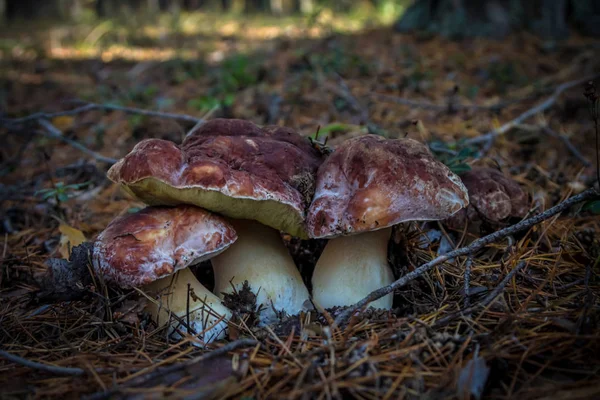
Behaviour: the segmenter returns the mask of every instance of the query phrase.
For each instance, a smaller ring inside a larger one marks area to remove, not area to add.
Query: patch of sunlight
[[[58,47],[54,47],[50,49],[49,56],[55,59],[71,60],[95,58],[100,58],[105,62],[109,62],[116,59],[120,59],[128,61],[165,61],[175,57],[186,60],[191,59],[197,59],[199,56],[197,51],[193,50],[172,49],[158,48],[144,48],[119,45],[113,45],[106,49],[90,48]]]
[[[31,60],[37,57],[49,57],[59,59],[79,59],[100,58],[106,62],[116,59],[135,61],[161,61],[176,57],[181,59],[218,58],[220,53],[227,53],[232,50],[252,51],[269,42],[278,38],[301,39],[318,39],[334,33],[354,33],[367,28],[372,28],[395,20],[405,7],[397,1],[381,1],[378,7],[372,5],[358,6],[353,12],[346,14],[335,13],[331,8],[321,8],[310,14],[278,17],[271,15],[259,14],[243,15],[232,13],[196,12],[173,14],[165,13],[153,18],[137,18],[88,21],[84,23],[61,24],[49,27],[45,24],[36,25],[34,30],[26,33],[21,30],[12,33],[17,37],[10,40],[3,40],[0,44],[0,58],[11,58],[21,60]],[[227,40],[234,38],[234,43]]]

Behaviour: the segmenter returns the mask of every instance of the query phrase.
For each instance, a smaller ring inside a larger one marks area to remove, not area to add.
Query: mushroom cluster
[[[150,289],[168,290],[167,294],[157,296],[154,303],[174,315],[173,329],[186,322],[189,310],[182,306],[180,299],[188,299],[187,284],[196,278],[184,268],[210,258],[215,274],[214,293],[222,299],[225,294],[240,290],[245,282],[252,288],[262,309],[259,323],[269,324],[283,314],[297,314],[311,306],[308,290],[283,242],[279,232],[307,239],[304,220],[314,189],[314,181],[322,156],[306,139],[291,129],[279,127],[259,127],[250,122],[239,120],[215,119],[203,125],[187,136],[180,146],[165,140],[145,139],[108,171],[108,177],[123,187],[125,191],[150,206],[168,206],[172,208],[147,208],[138,214],[114,221],[98,238],[94,255],[94,268],[111,282],[126,287],[148,284],[151,280],[177,273],[170,281],[152,284]],[[222,230],[222,240],[227,239],[227,251],[213,249],[215,231],[207,232],[205,227],[191,225],[187,236],[177,233],[188,221],[175,222],[174,216],[182,213],[181,208],[201,210],[213,230]],[[206,302],[223,321],[231,314],[215,296],[193,282],[194,298],[206,297]],[[197,313],[200,321],[192,330],[208,342],[206,332],[212,331],[216,322]],[[163,228],[153,228],[151,220],[164,220]],[[171,238],[166,250],[161,248],[166,237]],[[149,242],[145,244],[138,236],[147,237]],[[168,218],[165,209],[174,214]],[[149,221],[147,226],[141,221],[145,218]],[[154,273],[153,278],[147,277],[150,272]],[[152,312],[156,318],[160,312]]]
[[[248,121],[216,119],[206,123],[187,136],[181,145],[158,139],[145,139],[109,170],[108,176],[130,194],[150,206],[137,213],[125,215],[114,220],[96,240],[93,255],[93,266],[105,279],[123,287],[142,287],[152,299],[150,311],[159,325],[169,324],[171,331],[193,333],[205,343],[222,336],[232,312],[221,302],[225,296],[241,289],[247,281],[261,307],[259,324],[272,324],[282,313],[293,315],[316,306],[326,308],[353,304],[374,290],[392,282],[394,278],[387,259],[387,248],[392,226],[409,221],[450,220],[468,212],[469,196],[462,180],[434,157],[426,146],[411,139],[390,139],[369,135],[346,140],[326,157],[306,139],[291,129],[280,127],[259,127]],[[313,273],[311,296],[282,240],[281,233],[301,238],[329,239]],[[211,294],[187,268],[210,258],[215,276],[215,288]],[[372,307],[391,309],[392,294],[372,303]],[[509,199],[516,193],[506,185]]]

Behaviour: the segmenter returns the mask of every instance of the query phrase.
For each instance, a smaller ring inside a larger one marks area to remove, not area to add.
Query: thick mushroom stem
[[[391,227],[380,230],[330,239],[317,263],[312,277],[313,293],[313,299],[318,306],[325,308],[330,308],[336,306],[348,306],[357,302],[373,291],[394,281],[392,272],[388,264],[387,255],[388,241],[391,234]],[[391,294],[371,303],[369,307],[388,309],[392,307],[393,296]]]
[[[309,302],[309,293],[294,262],[277,231],[255,221],[245,220],[231,220],[230,222],[234,227],[239,238],[228,250],[213,258],[212,262],[215,275],[215,293],[221,297],[224,292],[233,293],[232,283],[237,290],[241,289],[244,281],[248,281],[250,288],[257,297],[257,305],[263,304],[263,309],[260,314],[260,323],[268,324],[277,320],[279,315],[283,310],[286,314],[293,315],[305,310]]]
[[[188,322],[191,330],[204,344],[224,337],[227,326],[227,321],[231,316],[231,311],[222,304],[221,300],[202,285],[196,278],[189,268],[185,268],[173,275],[158,280],[144,287],[144,292],[152,296],[159,295],[158,299],[147,307],[152,314],[153,319],[157,322],[158,326],[163,326],[171,321],[170,332],[177,330],[188,333]],[[172,318],[171,313],[180,318]],[[188,284],[190,285],[188,295]]]

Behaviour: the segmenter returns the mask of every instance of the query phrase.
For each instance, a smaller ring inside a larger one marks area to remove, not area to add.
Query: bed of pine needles
[[[0,350],[19,358],[10,360],[0,354],[0,398],[159,398],[169,394],[181,398],[336,398],[389,399],[394,398],[587,399],[600,397],[599,217],[579,205],[524,232],[488,246],[469,257],[456,258],[396,291],[393,311],[365,310],[340,326],[333,323],[340,309],[285,318],[273,327],[255,328],[242,318],[231,323],[229,337],[204,349],[191,345],[195,338],[174,341],[148,319],[138,292],[114,290],[97,279],[81,299],[48,302],[38,297],[35,277],[45,272],[48,258],[68,255],[73,241],[92,240],[115,216],[141,205],[129,199],[104,177],[109,165],[43,133],[37,122],[2,127],[0,218]],[[427,142],[474,138],[503,125],[552,96],[557,86],[599,72],[598,41],[574,37],[552,47],[524,33],[502,41],[475,40],[464,43],[394,34],[383,29],[350,35],[335,35],[309,40],[280,37],[252,50],[260,62],[243,67],[248,81],[233,88],[235,100],[218,108],[217,115],[292,126],[308,136],[325,127],[331,144],[368,131],[394,137],[406,135]],[[3,53],[4,118],[18,118],[40,111],[53,112],[72,109],[74,99],[106,103],[117,98],[122,106],[156,109],[156,104],[145,97],[170,99],[165,111],[202,117],[208,111],[194,107],[193,99],[210,94],[228,67],[208,64],[202,75],[171,83],[172,73],[189,73],[189,60],[175,67],[166,60],[100,62],[96,60],[61,59],[59,50],[46,57]],[[595,175],[592,125],[581,83],[557,95],[550,106],[497,137],[485,155],[472,155],[459,163],[497,166],[522,184],[531,195],[531,214],[536,214],[591,186]],[[63,135],[110,159],[122,157],[143,137],[161,137],[179,141],[194,122],[168,118],[136,117],[136,113],[96,111],[47,119]],[[427,239],[427,231],[438,230],[457,248],[486,233],[477,231],[450,232],[438,223],[396,227],[390,246],[390,260],[397,278],[436,257],[441,242]],[[324,243],[285,238],[306,282]],[[227,41],[227,51],[248,50],[243,34]],[[156,87],[159,93],[131,95],[133,83]],[[210,287],[210,269],[199,267],[197,274]],[[55,190],[45,198],[43,189]],[[463,94],[473,87],[473,96]]]

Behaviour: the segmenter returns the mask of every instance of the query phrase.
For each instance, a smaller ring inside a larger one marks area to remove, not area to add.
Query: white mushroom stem
[[[237,241],[226,251],[213,258],[212,262],[215,275],[215,293],[221,297],[223,292],[233,293],[232,283],[237,290],[241,289],[244,281],[248,281],[250,288],[257,297],[257,305],[263,304],[263,309],[260,315],[260,322],[265,325],[275,321],[283,310],[286,314],[293,315],[307,309],[310,304],[308,291],[294,262],[277,231],[271,228],[254,221],[246,220],[230,220],[238,236]]]
[[[354,304],[366,296],[371,292],[394,281],[392,272],[388,264],[387,253],[388,241],[391,234],[391,227],[380,230],[330,239],[317,263],[312,277],[313,293],[313,300],[319,307],[328,308],[336,306],[348,306]],[[392,307],[393,296],[391,294],[371,303],[369,307],[388,309]]]
[[[171,276],[160,279],[144,287],[144,292],[153,297],[161,293],[155,303],[150,303],[148,307],[159,327],[171,322],[170,333],[176,330],[187,333],[187,325],[189,320],[189,326],[204,344],[224,337],[227,326],[227,321],[231,316],[231,311],[223,305],[221,300],[202,285],[196,278],[189,268],[185,268]],[[174,318],[171,314],[175,315],[180,318]]]

